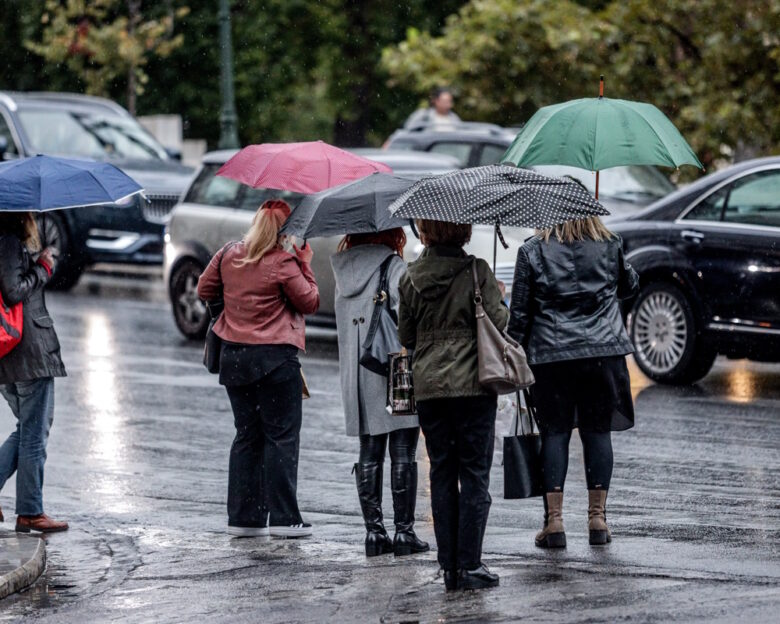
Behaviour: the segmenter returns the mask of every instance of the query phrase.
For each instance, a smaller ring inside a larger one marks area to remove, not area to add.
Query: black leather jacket
[[[0,235],[0,291],[5,305],[10,307],[21,301],[23,305],[23,328],[21,342],[9,353],[0,359],[0,385],[44,378],[65,376],[66,372],[60,356],[60,345],[45,303],[44,288],[49,279],[48,271],[41,265],[34,263],[29,253],[18,237],[11,235]]]
[[[564,244],[552,238],[547,244],[539,237],[532,238],[519,249],[514,277],[508,333],[525,346],[529,363],[538,364],[584,358],[625,355],[633,352],[633,347],[625,329],[618,301],[633,295],[638,287],[638,275],[624,259],[622,239],[616,237],[606,241],[587,241]]]

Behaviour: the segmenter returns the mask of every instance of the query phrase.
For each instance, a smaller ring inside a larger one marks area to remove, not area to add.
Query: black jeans
[[[424,400],[417,403],[420,424],[425,437],[430,464],[431,502],[439,564],[446,570],[466,569],[473,570],[481,565],[482,544],[490,506],[492,500],[488,491],[493,454],[497,398],[492,396]]]
[[[609,489],[613,467],[613,455],[610,432],[594,432],[579,430],[580,436],[582,442],[587,484],[588,489]],[[568,466],[570,433],[560,433],[542,432],[542,452],[543,478],[546,492],[563,491]]]
[[[299,437],[302,419],[302,382],[299,363],[295,360],[286,362],[255,383],[241,386],[226,386],[234,414],[236,434],[230,451],[228,497],[228,509],[229,525],[240,527],[265,527],[270,512],[270,526],[285,526],[302,523],[297,501],[297,476],[299,452]]]
[[[417,445],[420,431],[419,427],[413,427],[393,431],[389,433],[374,435],[360,435],[360,448],[359,463],[371,463],[375,462],[380,465],[384,464],[386,450],[389,442],[390,455],[392,464],[415,463]]]

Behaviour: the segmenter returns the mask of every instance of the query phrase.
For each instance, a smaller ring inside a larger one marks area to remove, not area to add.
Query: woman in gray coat
[[[374,307],[374,298],[379,288],[382,270],[386,271],[390,306],[397,311],[399,302],[398,283],[406,268],[402,255],[406,239],[403,229],[399,228],[377,233],[348,235],[341,242],[338,253],[331,258],[336,283],[335,310],[337,324],[341,382],[347,435],[360,437],[360,459],[354,466],[358,493],[367,532],[365,542],[366,556],[373,556],[393,552],[398,556],[428,551],[428,544],[419,540],[413,530],[417,485],[416,449],[419,436],[419,424],[416,416],[394,416],[387,412],[387,378],[370,371],[359,364],[360,350],[367,333]],[[383,524],[382,503],[382,479],[384,460],[389,441],[391,462],[391,484],[396,532],[391,542]]]

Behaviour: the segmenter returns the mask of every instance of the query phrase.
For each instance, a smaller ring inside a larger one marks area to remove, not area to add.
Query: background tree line
[[[519,126],[540,106],[572,98],[595,96],[600,72],[607,76],[607,96],[651,101],[670,115],[707,166],[718,159],[780,152],[780,0],[555,0],[443,0],[439,2],[383,0],[232,0],[236,93],[241,139],[245,142],[321,138],[345,145],[379,144],[422,101],[431,87],[448,83],[456,89],[458,113],[464,118]],[[184,117],[187,136],[206,138],[212,146],[218,138],[219,89],[217,3],[211,0],[4,0],[0,5],[4,36],[0,43],[0,89],[88,91],[111,97],[143,114],[178,113]]]

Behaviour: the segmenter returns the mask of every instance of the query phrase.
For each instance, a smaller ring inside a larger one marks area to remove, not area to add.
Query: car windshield
[[[600,172],[599,181],[599,196],[621,199],[628,201],[640,201],[663,197],[675,190],[675,186],[658,170],[650,166],[624,166],[607,169]],[[531,167],[542,174],[555,177],[570,176],[575,178],[582,182],[591,193],[595,192],[596,173],[578,168],[560,165],[538,165]]]
[[[19,110],[18,116],[33,153],[81,157],[99,160],[167,160],[167,153],[135,120],[114,115],[90,114],[75,111],[43,109]]]

